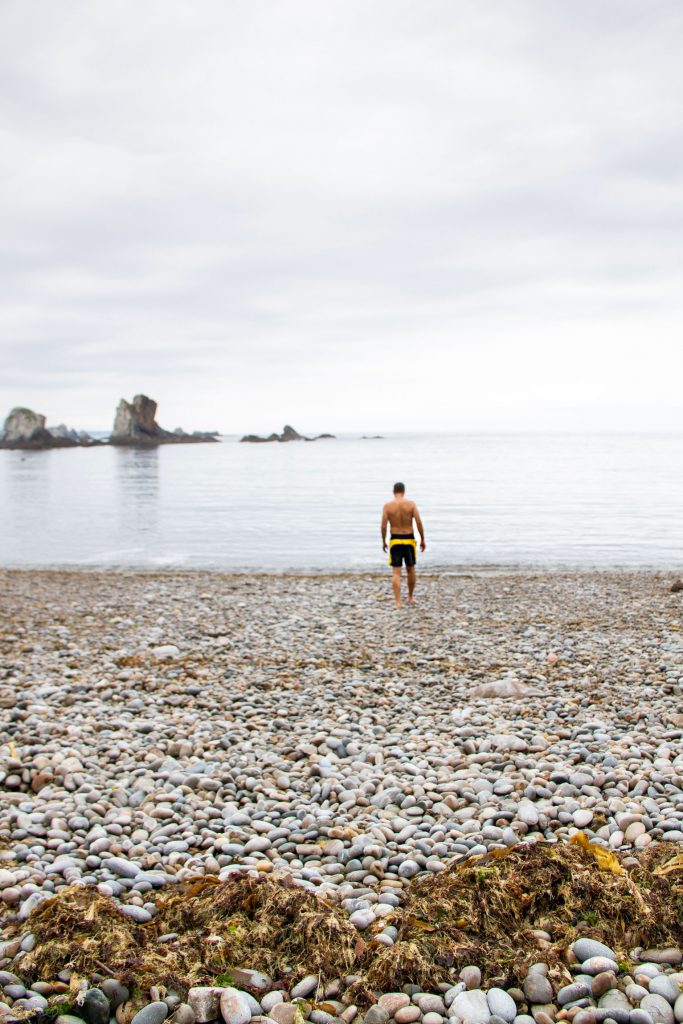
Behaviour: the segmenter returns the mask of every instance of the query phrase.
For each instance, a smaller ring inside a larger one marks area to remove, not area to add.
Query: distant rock
[[[373,440],[384,439],[382,435],[363,435],[361,439],[366,440]]]
[[[673,593],[683,592],[683,580],[677,580],[671,585],[670,592]]]
[[[218,438],[216,432],[195,432],[188,434],[179,428],[172,432],[163,429],[156,421],[157,402],[144,395],[140,394],[135,396],[131,403],[122,398],[117,408],[110,443],[117,446],[139,446],[175,443],[190,443],[215,442]]]
[[[523,697],[527,692],[527,687],[516,679],[509,677],[503,679],[477,685],[470,692],[470,697],[499,698],[504,698]]]
[[[80,446],[90,446],[103,443],[98,441],[85,431],[78,431],[72,428],[68,428],[64,423],[59,425],[47,428],[54,439],[68,441]]]
[[[320,434],[315,437],[307,437],[298,433],[291,425],[285,425],[281,434],[273,433],[266,437],[256,435],[252,434],[244,436],[240,439],[242,443],[260,443],[300,441],[313,441],[321,439],[334,439],[334,435],[327,433]]]
[[[0,447],[14,449],[38,449],[60,447],[94,446],[101,444],[84,432],[78,432],[67,427],[63,424],[50,428],[46,427],[46,417],[25,407],[15,407],[7,416],[0,439]]]

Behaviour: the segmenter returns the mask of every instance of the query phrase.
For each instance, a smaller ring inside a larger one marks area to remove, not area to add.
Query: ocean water
[[[396,478],[406,481],[408,495],[419,503],[429,546],[418,567],[431,568],[501,565],[545,567],[660,567],[672,570],[683,567],[683,435],[603,435],[395,435],[372,441],[351,436],[313,443],[249,445],[227,436],[219,444],[164,446],[154,449],[73,449],[38,452],[0,451],[0,563],[5,566],[200,567],[241,570],[373,570],[387,566],[380,542],[380,513]]]

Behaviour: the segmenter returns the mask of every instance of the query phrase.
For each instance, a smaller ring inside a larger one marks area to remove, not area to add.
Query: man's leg
[[[413,595],[416,583],[416,569],[414,565],[407,567],[408,593],[408,603],[414,603],[414,599]]]
[[[400,591],[401,585],[401,566],[394,566],[392,572],[392,585],[397,609],[401,607],[401,595]]]

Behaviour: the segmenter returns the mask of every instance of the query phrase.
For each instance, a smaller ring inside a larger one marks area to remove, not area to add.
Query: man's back
[[[416,507],[415,502],[404,498],[390,500],[384,507],[385,512],[389,522],[392,534],[404,534],[411,533],[413,529],[413,519],[415,515]]]

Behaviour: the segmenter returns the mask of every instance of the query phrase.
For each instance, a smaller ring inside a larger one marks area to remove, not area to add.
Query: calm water
[[[423,515],[429,549],[419,562],[424,568],[488,563],[551,566],[659,566],[671,569],[683,566],[683,436],[561,436],[425,435],[369,440],[352,437],[311,444],[245,445],[230,437],[215,445],[169,446],[153,450],[117,449],[69,450],[29,453],[0,451],[0,561],[4,566],[85,565],[295,569],[373,569],[386,565],[379,538],[379,513],[395,479],[405,480]]]

